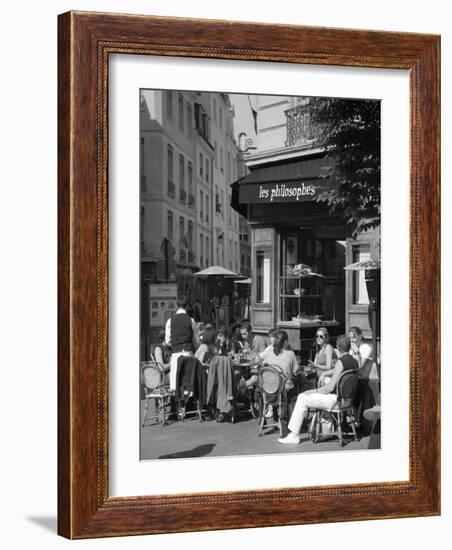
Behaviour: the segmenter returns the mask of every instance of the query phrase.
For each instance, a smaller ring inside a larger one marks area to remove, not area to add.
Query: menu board
[[[149,294],[150,302],[150,323],[151,327],[163,327],[168,319],[176,312],[177,284],[152,284],[149,286],[150,290]]]

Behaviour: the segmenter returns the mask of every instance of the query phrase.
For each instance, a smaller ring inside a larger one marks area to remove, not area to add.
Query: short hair
[[[176,303],[178,308],[182,308],[184,309],[186,308],[188,303],[187,298],[185,295],[179,295],[177,298]]]
[[[268,331],[268,336],[270,337],[274,337],[278,331],[278,329],[277,328],[273,328]]]
[[[360,327],[356,326],[351,326],[348,331],[353,333],[355,337],[362,337],[362,331]]]
[[[348,336],[344,334],[345,335],[339,335],[337,338],[336,342],[336,346],[339,351],[343,353],[348,353],[350,350],[350,340]]]
[[[250,322],[246,320],[240,323],[240,329],[246,329],[250,334],[252,331],[252,326]]]
[[[165,330],[160,330],[158,334],[158,341],[159,343],[163,343],[165,340]]]

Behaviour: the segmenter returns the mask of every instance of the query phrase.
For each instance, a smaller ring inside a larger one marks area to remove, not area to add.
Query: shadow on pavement
[[[215,447],[215,444],[205,444],[196,447],[190,450],[173,453],[165,455],[162,455],[157,458],[161,459],[182,458],[202,457],[209,455]]]

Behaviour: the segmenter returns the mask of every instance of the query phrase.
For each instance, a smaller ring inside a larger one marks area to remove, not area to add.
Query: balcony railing
[[[195,253],[192,251],[188,251],[188,262],[190,263],[194,263],[195,261]]]
[[[222,212],[222,210],[221,203],[217,202],[215,208],[216,213],[221,214]]]
[[[168,195],[173,198],[175,198],[176,189],[175,188],[175,184],[171,181],[169,179],[168,184]]]
[[[195,197],[192,192],[191,194],[189,191],[188,196],[188,206],[192,208],[196,207],[195,206]]]
[[[181,203],[186,204],[187,200],[187,194],[186,190],[181,188],[180,191],[179,195],[179,199]]]
[[[179,259],[182,261],[186,261],[187,255],[186,250],[182,249],[180,249],[179,254]]]

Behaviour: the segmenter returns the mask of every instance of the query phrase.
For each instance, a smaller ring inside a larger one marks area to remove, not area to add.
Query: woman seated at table
[[[268,338],[269,344],[263,351],[258,354],[259,359],[262,359],[264,355],[268,349],[272,348],[275,341],[275,334],[276,334],[278,330],[277,328],[273,328],[268,331]]]
[[[165,374],[165,383],[169,383],[169,373],[170,367],[171,349],[165,343],[165,331],[161,331],[158,336],[158,343],[154,344],[151,349],[151,360],[159,363],[163,367]]]
[[[228,355],[231,353],[232,349],[231,333],[229,327],[224,327],[218,331],[216,342],[217,353],[220,355]]]
[[[201,339],[201,344],[197,349],[194,355],[202,364],[208,364],[216,352],[216,342],[217,336],[215,330],[211,328],[206,328],[203,333]]]
[[[290,403],[297,397],[297,392],[294,383],[294,378],[299,368],[294,351],[286,349],[288,338],[287,332],[279,329],[274,335],[274,342],[272,346],[266,349],[263,353],[262,361],[264,365],[270,365],[279,368],[284,378],[284,386],[282,408],[280,419],[283,427],[283,432],[287,431],[288,408]],[[273,408],[270,408],[264,414],[270,418],[273,414]],[[262,407],[262,399],[259,399],[259,406]],[[262,415],[262,410],[259,411]]]
[[[317,371],[319,375],[319,381],[321,377],[324,380],[326,376],[331,376],[333,370],[336,357],[333,347],[329,342],[329,335],[328,330],[324,327],[319,327],[316,332],[316,347],[317,351],[315,356],[314,361],[309,360],[308,362],[309,366],[314,367]]]

